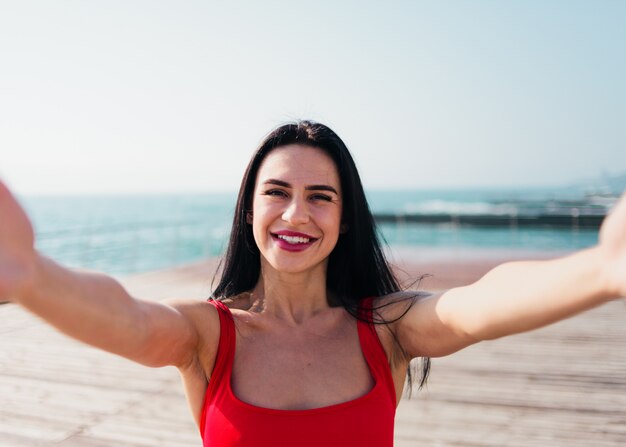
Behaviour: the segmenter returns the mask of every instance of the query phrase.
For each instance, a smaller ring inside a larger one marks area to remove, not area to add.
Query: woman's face
[[[342,212],[342,200],[339,175],[333,160],[321,149],[300,145],[288,145],[272,150],[262,162],[258,172],[254,191],[252,216],[248,216],[248,223],[252,224],[255,241],[265,262],[280,272],[294,273],[307,271],[318,268],[325,268],[327,259],[337,242],[340,233]]]

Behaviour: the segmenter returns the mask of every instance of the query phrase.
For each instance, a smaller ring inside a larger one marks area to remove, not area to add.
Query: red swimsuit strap
[[[382,380],[395,409],[397,402],[395,386],[391,372],[391,369],[387,355],[376,330],[376,325],[384,323],[373,323],[374,297],[368,297],[361,301],[359,309],[359,314],[365,321],[358,320],[358,329],[363,353],[367,360],[377,381]]]
[[[209,302],[217,308],[220,320],[220,338],[216,355],[216,362],[211,376],[218,379],[222,378],[232,364],[234,356],[236,339],[235,326],[232,314],[230,310],[225,304],[218,300],[210,300]]]
[[[235,328],[233,318],[229,308],[219,300],[210,299],[206,301],[215,306],[218,312],[220,323],[220,336],[213,369],[205,395],[200,422],[200,432],[204,433],[206,418],[207,404],[212,398],[219,386],[222,379],[229,378],[228,369],[232,364],[235,348]]]

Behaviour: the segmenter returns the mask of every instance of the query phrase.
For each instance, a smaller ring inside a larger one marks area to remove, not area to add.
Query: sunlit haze
[[[499,2],[495,1],[295,2],[187,2],[143,1],[123,2],[31,1],[0,3],[0,175],[19,193],[118,193],[230,191],[236,189],[250,154],[268,131],[288,119],[309,118],[328,124],[342,137],[355,156],[367,188],[423,188],[492,186],[555,185],[626,171],[626,1]]]

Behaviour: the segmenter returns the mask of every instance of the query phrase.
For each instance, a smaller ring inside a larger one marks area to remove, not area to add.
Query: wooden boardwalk
[[[399,405],[396,427],[396,446],[568,446],[626,446],[626,304],[618,300],[572,319],[535,332],[477,345],[444,359],[435,359],[428,387]],[[58,446],[63,447],[157,447],[200,446],[200,440],[185,401],[175,368],[150,369],[82,345],[58,333],[15,305],[0,305],[0,447]],[[209,289],[206,264],[177,270],[139,275],[124,280],[125,285],[137,296],[158,299],[168,296],[204,297]]]

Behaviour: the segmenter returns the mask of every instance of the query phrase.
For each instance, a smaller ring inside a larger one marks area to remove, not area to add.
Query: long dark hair
[[[247,215],[252,209],[252,203],[257,174],[263,160],[270,152],[278,147],[295,144],[321,149],[332,158],[338,170],[343,198],[342,225],[348,230],[340,234],[337,244],[329,256],[327,272],[327,288],[338,302],[329,304],[342,306],[354,317],[362,320],[362,302],[364,298],[387,295],[402,290],[399,283],[386,259],[379,240],[375,222],[368,205],[363,187],[354,161],[345,144],[334,131],[322,124],[309,121],[299,121],[281,125],[267,135],[253,156],[244,174],[237,199],[232,228],[219,282],[213,293],[215,299],[225,299],[253,289],[260,278],[260,253],[253,236],[252,226],[247,223]],[[423,358],[420,387],[425,383],[430,367],[430,359]],[[410,304],[399,317],[391,321],[372,318],[376,324],[388,324],[402,317],[409,310]],[[410,367],[408,372],[410,392],[412,375]]]

